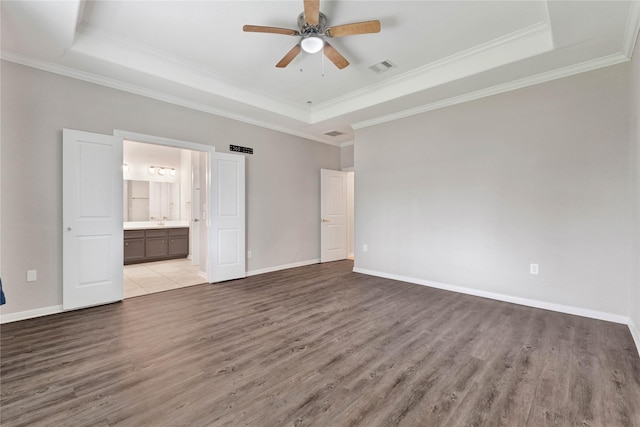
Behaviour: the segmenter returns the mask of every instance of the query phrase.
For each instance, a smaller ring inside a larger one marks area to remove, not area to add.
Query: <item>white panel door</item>
[[[209,282],[218,282],[246,277],[245,240],[245,160],[244,156],[217,152],[212,154],[211,167],[211,214],[210,241],[212,241],[209,266]]]
[[[120,301],[123,297],[123,206],[122,163],[123,155],[122,138],[73,130],[63,129],[63,309],[68,310]]]
[[[321,262],[327,262],[345,259],[347,258],[347,172],[321,169]]]

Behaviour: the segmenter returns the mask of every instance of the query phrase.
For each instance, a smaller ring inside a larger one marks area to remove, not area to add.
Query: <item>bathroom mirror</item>
[[[123,205],[124,209],[123,213],[124,221],[164,221],[179,220],[180,214],[178,207],[179,205],[179,193],[177,184],[173,183],[130,180],[125,180],[123,188]]]

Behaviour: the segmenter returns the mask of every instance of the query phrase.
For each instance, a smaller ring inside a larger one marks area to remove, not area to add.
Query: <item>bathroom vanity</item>
[[[124,264],[130,264],[188,257],[189,251],[189,228],[184,226],[176,225],[168,225],[162,226],[145,224],[129,225],[125,223],[124,236]]]

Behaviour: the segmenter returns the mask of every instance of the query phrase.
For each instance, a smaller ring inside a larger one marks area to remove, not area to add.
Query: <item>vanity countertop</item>
[[[170,228],[178,228],[189,227],[189,220],[180,220],[178,221],[164,221],[162,226],[158,221],[138,221],[124,222],[124,230],[134,230],[147,229]]]

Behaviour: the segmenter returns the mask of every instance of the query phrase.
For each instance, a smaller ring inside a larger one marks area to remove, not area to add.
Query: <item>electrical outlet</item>
[[[364,244],[362,248],[363,253],[364,252],[367,252],[368,250],[368,245]]]
[[[37,279],[37,270],[28,270],[26,273],[26,281],[29,282],[35,282]]]
[[[538,275],[539,273],[539,268],[538,264],[530,264],[530,274],[534,275]]]
[[[247,258],[250,259],[252,258],[252,251],[247,251]]]

